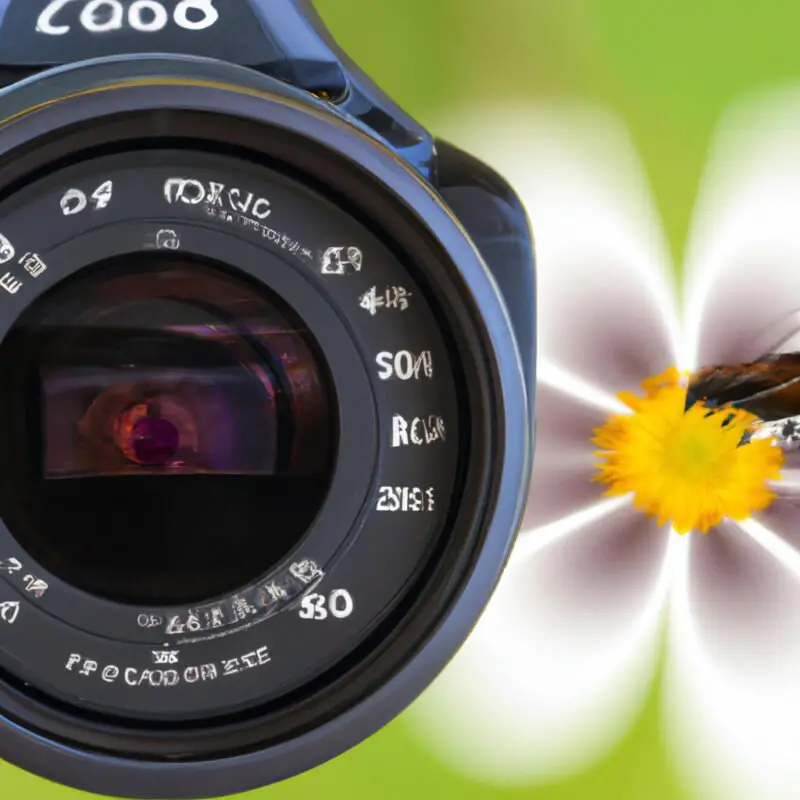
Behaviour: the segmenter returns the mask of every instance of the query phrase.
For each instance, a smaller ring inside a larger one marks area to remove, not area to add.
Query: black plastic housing
[[[532,452],[531,407],[519,345],[500,287],[474,243],[439,192],[379,137],[333,105],[248,69],[201,58],[142,55],[77,63],[34,76],[0,93],[0,106],[7,122],[0,127],[0,201],[14,198],[24,185],[83,159],[155,146],[234,150],[242,157],[282,165],[329,194],[391,246],[420,282],[461,372],[458,438],[464,448],[458,492],[447,498],[448,517],[437,541],[420,563],[400,602],[355,649],[320,678],[225,726],[138,728],[78,714],[29,683],[0,678],[0,754],[9,761],[52,780],[98,793],[136,797],[210,797],[249,790],[307,770],[362,741],[403,710],[437,675],[465,639],[495,587],[509,553],[527,498]],[[497,199],[504,192],[498,178],[488,176],[487,207],[501,211],[487,230],[473,226],[488,255],[503,258],[502,239],[509,230],[514,237],[513,204]],[[393,406],[380,400],[373,373],[373,397],[382,433],[378,465],[404,464],[385,447]],[[39,288],[26,285],[0,315],[0,326],[7,329]],[[359,519],[371,516],[379,486],[372,484]],[[19,591],[12,576],[0,578],[2,591]],[[62,262],[75,272],[81,262],[70,257]],[[277,616],[298,614],[298,606],[290,605]],[[339,302],[338,314],[345,323],[349,314]],[[412,323],[406,330],[410,338],[419,333]],[[358,445],[362,440],[349,434],[347,443]],[[42,652],[53,658],[53,641]],[[453,178],[454,199],[460,180]]]
[[[535,372],[535,277],[533,242],[526,212],[510,185],[486,165],[446,142],[438,141],[388,97],[341,51],[308,0],[198,0],[220,14],[215,23],[191,31],[173,23],[184,0],[159,0],[167,15],[160,28],[151,17],[130,25],[132,0],[120,0],[122,17],[81,18],[88,0],[10,0],[0,4],[0,131],[0,203],[52,171],[128,152],[186,147],[213,154],[219,152],[284,170],[336,201],[397,253],[426,293],[458,372],[460,491],[449,498],[446,524],[393,606],[359,645],[310,683],[217,723],[165,722],[159,731],[142,716],[139,728],[93,711],[80,716],[63,696],[57,700],[0,670],[0,757],[51,780],[110,796],[196,798],[246,791],[308,770],[364,740],[408,706],[432,681],[466,638],[499,580],[522,516],[530,479]],[[358,390],[344,415],[352,467],[333,478],[348,503],[328,529],[357,526],[374,510],[376,473],[392,460],[385,442],[393,410],[367,368],[357,382],[343,366],[333,378]],[[322,289],[333,321],[321,334],[334,347],[334,330],[355,329],[335,292]],[[24,309],[28,284],[10,304],[0,292],[0,330],[3,336]],[[70,601],[94,616],[97,607],[63,588]],[[278,612],[296,616],[300,594]],[[12,577],[0,575],[0,591],[16,590]],[[0,519],[0,544],[13,537]],[[353,544],[343,531],[341,553]],[[69,270],[83,269],[76,255]],[[254,279],[267,280],[251,265]],[[326,312],[309,311],[322,322]]]

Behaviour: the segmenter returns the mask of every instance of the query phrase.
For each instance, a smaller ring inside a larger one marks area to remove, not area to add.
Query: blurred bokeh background
[[[598,103],[622,117],[632,134],[649,179],[678,270],[699,182],[714,128],[725,108],[750,91],[778,86],[800,79],[800,4],[786,0],[671,0],[662,3],[649,0],[316,0],[320,11],[338,40],[377,82],[423,123],[459,143],[453,120],[484,107],[499,132],[507,122],[502,109],[562,100]],[[369,741],[312,773],[246,796],[255,800],[306,800],[311,797],[360,799],[441,798],[512,800],[675,800],[690,796],[671,767],[659,727],[659,684],[657,680],[635,726],[612,752],[582,772],[534,786],[505,788],[474,783],[448,770],[427,749],[405,717],[399,719]],[[62,789],[4,765],[0,766],[0,798],[79,800],[87,795]]]

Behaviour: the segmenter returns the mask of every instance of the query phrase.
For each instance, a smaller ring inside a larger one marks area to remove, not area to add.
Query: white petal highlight
[[[671,605],[671,644],[665,700],[665,718],[671,747],[680,768],[704,800],[796,800],[800,795],[800,761],[797,757],[797,743],[800,736],[800,562],[797,552],[784,540],[754,521],[737,526],[727,522],[703,537],[693,536],[683,581],[677,582]]]
[[[551,387],[568,396],[577,399],[582,403],[596,408],[602,411],[607,415],[623,413],[630,413],[630,409],[615,396],[601,389],[562,369],[548,360],[540,358],[537,365],[537,380],[539,385],[545,385]]]
[[[602,393],[582,384],[583,397],[566,390],[575,388],[560,375],[560,380],[554,385],[539,381],[536,394],[536,443],[532,479],[523,527],[529,529],[545,525],[599,502],[603,497],[607,487],[592,480],[598,471],[591,441],[594,430],[603,424],[609,413],[593,401],[604,399]]]
[[[519,546],[529,554],[515,557],[482,619],[458,656],[412,710],[409,717],[425,743],[449,765],[473,778],[497,784],[514,784],[551,778],[585,767],[604,755],[631,725],[652,679],[662,610],[671,569],[669,542],[678,539],[628,506],[621,509],[616,501],[607,502],[604,514],[592,511],[538,549],[526,546],[541,531],[530,531]]]
[[[687,338],[700,366],[751,360],[800,332],[800,236],[798,232],[798,209],[800,205],[800,87],[766,94],[735,106],[720,126],[702,184],[688,253],[685,289]]]
[[[632,141],[623,123],[608,111],[588,105],[521,108],[496,107],[437,126],[455,142],[489,162],[510,181],[522,197],[532,221],[538,260],[538,332],[541,357],[590,383],[616,391],[636,388],[644,377],[675,363],[679,339],[668,251],[644,173]]]

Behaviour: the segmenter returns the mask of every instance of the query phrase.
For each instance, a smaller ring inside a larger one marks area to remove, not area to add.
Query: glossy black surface
[[[242,68],[202,59],[140,57],[104,60],[51,71],[0,95],[6,114],[20,113],[13,123],[0,127],[0,160],[3,182],[16,182],[50,162],[96,146],[137,149],[152,135],[193,141],[200,136],[246,150],[255,158],[262,151],[336,192],[339,207],[364,218],[385,237],[425,288],[426,298],[438,306],[440,323],[457,355],[470,427],[458,430],[474,455],[463,461],[464,487],[448,524],[449,535],[421,570],[408,603],[377,627],[366,642],[320,680],[282,699],[282,711],[275,721],[284,733],[248,750],[192,761],[145,761],[110,755],[107,734],[83,727],[84,734],[97,733],[106,744],[99,753],[31,734],[31,730],[76,729],[67,713],[43,718],[40,705],[7,684],[1,701],[0,748],[4,758],[48,778],[92,791],[140,797],[217,796],[271,783],[310,768],[358,743],[406,707],[433,679],[463,642],[496,585],[522,515],[531,467],[530,411],[519,354],[506,306],[477,249],[444,201],[395,153],[319,101],[299,102],[299,91]],[[264,727],[254,724],[249,729],[231,725],[223,737],[259,736]],[[223,743],[195,730],[191,740],[218,750]],[[335,625],[319,632],[326,631],[331,647],[340,642]],[[341,585],[369,577],[363,567]],[[255,91],[220,88],[234,81]],[[359,437],[340,436],[341,443],[352,441],[363,451]],[[310,639],[304,636],[285,640],[300,647]],[[73,95],[68,102],[52,102],[66,90]],[[395,413],[391,405],[379,404],[382,415]],[[407,334],[416,337],[418,326],[408,323]],[[133,72],[140,80],[126,85]],[[261,647],[247,656],[257,660]]]
[[[476,245],[497,283],[509,312],[522,358],[530,397],[535,389],[536,319],[536,297],[534,245],[529,219],[520,199],[506,180],[484,163],[447,142],[437,140],[437,185],[441,195],[456,215]]]
[[[522,515],[530,476],[535,337],[534,266],[530,227],[518,198],[503,179],[469,155],[434,139],[368,79],[335,43],[308,0],[212,0],[222,14],[241,15],[233,39],[200,32],[195,36],[110,30],[110,37],[86,37],[72,30],[86,0],[68,0],[73,27],[54,37],[34,31],[47,0],[0,0],[1,84],[30,78],[0,93],[0,116],[15,120],[0,127],[0,203],[47,163],[72,164],[77,153],[136,150],[153,138],[174,147],[243,148],[247,159],[276,163],[335,196],[340,210],[364,221],[390,246],[433,308],[465,394],[459,397],[457,432],[462,449],[460,490],[448,512],[444,534],[421,560],[413,556],[415,571],[396,606],[383,618],[374,603],[357,600],[354,615],[300,634],[255,642],[262,633],[306,624],[289,605],[264,622],[220,640],[176,643],[199,648],[232,647],[241,641],[253,650],[241,656],[278,679],[281,669],[296,683],[275,683],[273,701],[244,715],[251,694],[265,692],[258,668],[235,678],[244,688],[237,717],[221,716],[215,729],[125,730],[98,719],[77,720],[67,704],[83,693],[71,688],[62,706],[13,681],[0,685],[0,756],[45,777],[90,791],[137,797],[208,797],[244,791],[289,777],[325,761],[363,740],[408,706],[444,667],[467,636],[499,579]],[[377,525],[358,558],[322,577],[323,590],[347,588],[361,598],[360,581],[375,581],[374,565],[412,559],[407,543],[381,515],[370,514],[375,486],[363,516]],[[380,467],[399,471],[385,484],[402,487],[418,476],[421,462],[412,452],[383,447]],[[374,398],[384,446],[398,399],[372,375],[377,391],[337,392],[351,401]],[[351,302],[374,282],[373,259],[361,276],[367,283],[351,296],[334,298],[348,326],[384,324]],[[295,652],[312,645],[330,657],[314,680]],[[366,613],[368,636],[354,647],[341,634],[343,624],[357,624]],[[17,650],[46,641],[50,660],[55,642],[45,635],[26,638],[22,624],[15,629]],[[411,320],[403,325],[403,341],[386,349],[415,346],[422,327]],[[379,536],[387,536],[398,549],[382,559],[374,554]],[[339,438],[364,457],[365,440],[350,433]],[[234,706],[217,691],[203,696],[227,712]],[[106,692],[104,670],[91,671],[97,692]],[[80,267],[73,257],[53,251],[52,261]],[[324,293],[332,297],[347,286],[335,277]],[[63,667],[63,681],[82,680],[74,667]],[[92,611],[83,615],[85,625],[108,621]],[[45,67],[123,52],[45,72]],[[128,708],[136,718],[145,703],[140,694]],[[374,362],[375,335],[369,336],[366,363]],[[152,712],[166,713],[165,702],[154,695]],[[201,251],[210,253],[217,240],[203,237]],[[159,0],[173,15],[180,0]],[[382,579],[375,582],[393,597],[400,596]],[[130,638],[149,643],[149,629]],[[358,505],[348,490],[340,498]],[[81,598],[63,607],[74,612]],[[54,591],[39,604],[59,599]]]
[[[430,134],[384,93],[338,46],[309,0],[212,0],[220,19],[207,29],[187,31],[170,22],[158,31],[144,33],[133,29],[124,20],[119,29],[89,34],[79,23],[85,1],[71,0],[47,17],[46,29],[64,31],[56,35],[40,31],[42,15],[50,5],[49,0],[0,0],[0,86],[6,86],[45,69],[86,59],[137,53],[170,53],[202,56],[244,66],[323,98],[385,140],[426,178],[430,177],[433,157],[433,140]],[[172,18],[181,0],[159,0]]]

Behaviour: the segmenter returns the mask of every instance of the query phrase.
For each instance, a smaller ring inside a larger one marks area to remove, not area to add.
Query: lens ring
[[[527,432],[529,420],[519,360],[505,309],[475,250],[446,209],[417,177],[388,153],[340,121],[277,99],[258,102],[221,90],[197,87],[138,87],[108,93],[100,104],[97,97],[74,98],[54,112],[27,119],[23,129],[0,131],[0,147],[21,146],[50,126],[57,131],[72,114],[75,122],[125,110],[144,114],[155,108],[193,107],[236,119],[249,118],[290,134],[295,146],[286,145],[281,157],[315,172],[319,181],[346,188],[352,201],[369,212],[375,224],[418,255],[417,260],[446,308],[448,321],[465,356],[465,367],[473,378],[471,403],[477,419],[473,440],[484,464],[475,466],[470,479],[477,496],[466,496],[462,515],[452,522],[458,532],[420,593],[417,613],[411,613],[388,647],[344,686],[338,685],[317,697],[313,731],[257,752],[198,765],[155,765],[145,774],[122,760],[106,757],[94,759],[89,770],[81,755],[40,738],[18,737],[16,726],[5,728],[2,735],[5,756],[51,778],[96,791],[122,786],[134,795],[183,797],[243,791],[309,768],[360,741],[405,707],[443,666],[466,635],[496,582],[521,513],[530,465]],[[102,84],[105,64],[83,66],[82,79]],[[197,76],[214,73],[210,65],[186,59],[182,69]],[[153,63],[152,80],[157,83],[161,69],[178,67],[173,60]],[[299,146],[300,140],[317,144],[327,159],[308,156],[313,147]],[[321,725],[319,714],[328,714],[329,721]],[[398,212],[400,208],[413,209],[412,216]],[[18,161],[20,171],[31,163]],[[230,124],[230,141],[237,136]],[[175,123],[181,115],[171,112]],[[412,217],[417,227],[407,226]]]
[[[5,520],[26,553],[47,571],[86,593],[124,604],[149,607],[191,605],[230,594],[268,574],[292,553],[325,502],[333,462],[337,413],[327,367],[301,319],[268,289],[194,257],[144,251],[120,260],[94,265],[61,282],[39,299],[17,321],[0,346],[0,378],[7,389],[1,402],[4,418],[16,420],[2,439],[3,459],[18,465],[0,492]]]
[[[291,685],[276,686],[274,682],[289,667],[288,677],[293,681],[309,680],[308,667],[301,666],[303,658],[313,657],[316,671],[349,655],[361,635],[358,631],[371,629],[381,617],[386,617],[401,598],[399,593],[418,570],[440,526],[437,515],[428,512],[419,517],[420,501],[410,490],[400,502],[380,493],[373,493],[372,510],[390,509],[391,502],[407,504],[409,513],[389,516],[367,513],[363,522],[359,522],[354,543],[348,543],[346,555],[329,570],[325,558],[312,560],[325,568],[327,579],[340,581],[331,587],[330,594],[347,611],[355,596],[360,611],[339,622],[334,640],[327,643],[322,639],[299,636],[291,631],[294,618],[282,612],[274,622],[267,620],[273,632],[265,641],[281,641],[284,655],[282,666],[270,666],[274,681],[266,681],[255,671],[239,679],[242,691],[249,686],[249,703],[285,693]],[[186,174],[188,168],[196,176],[210,182],[220,169],[236,169],[236,163],[227,158],[155,151],[140,155],[134,168],[127,166],[128,157],[119,155],[82,164],[39,182],[28,191],[19,192],[9,203],[4,230],[17,242],[32,235],[25,222],[47,214],[47,207],[57,207],[64,186],[87,179],[87,169],[92,168],[96,176],[93,183],[113,175],[115,191],[126,199],[105,210],[104,227],[70,238],[74,223],[67,219],[51,225],[51,236],[66,239],[66,244],[43,252],[48,266],[47,279],[52,284],[79,267],[81,260],[96,261],[109,255],[108,251],[97,252],[87,247],[86,241],[99,240],[125,252],[151,244],[155,230],[150,221],[131,224],[133,209],[152,208],[157,201],[164,202],[163,186],[175,186],[172,174]],[[353,337],[358,329],[365,359],[373,362],[372,390],[360,391],[343,370],[335,368],[334,356],[328,359],[341,382],[336,394],[351,404],[354,398],[375,395],[384,397],[388,402],[379,403],[382,429],[386,438],[395,437],[393,411],[405,409],[410,414],[409,402],[419,409],[418,398],[426,396],[410,373],[403,378],[388,382],[377,374],[386,370],[381,352],[376,364],[375,352],[381,349],[381,340],[387,348],[397,342],[396,335],[402,333],[405,344],[414,345],[399,314],[378,323],[370,312],[359,305],[359,317],[338,315]],[[217,260],[227,258],[255,277],[262,273],[274,277],[274,268],[251,250],[253,234],[249,225],[242,228],[240,236],[220,235],[221,230],[230,230],[218,220],[211,226],[197,227],[198,216],[193,203],[181,203],[173,207],[172,213],[180,216],[158,221],[158,225],[167,224],[188,248],[194,245],[199,253],[216,255]],[[63,651],[62,664],[42,665],[41,669],[60,666],[63,671],[35,677],[26,675],[26,683],[37,685],[43,683],[53,687],[65,681],[79,680],[79,685],[62,692],[64,703],[79,689],[84,707],[100,700],[97,689],[104,688],[96,678],[86,688],[82,678],[73,677],[75,670],[84,669],[70,662],[74,655],[89,651],[92,663],[99,664],[95,672],[101,675],[109,668],[109,682],[121,682],[123,673],[127,682],[149,680],[152,673],[145,664],[134,662],[120,665],[100,656],[101,643],[77,646],[74,628],[83,628],[109,616],[108,605],[99,611],[82,611],[72,622],[72,649]],[[167,740],[168,724],[175,721],[177,711],[182,718],[199,716],[199,707],[195,689],[203,689],[202,685],[177,687],[172,683],[177,677],[172,673],[165,679],[157,672],[158,690],[162,680],[170,680],[168,698],[157,693],[148,698],[134,693],[125,702],[125,714],[144,719],[159,714],[161,732],[165,738],[162,748],[153,743],[157,735],[149,730],[141,744],[133,740],[130,733],[121,750],[132,753],[143,745],[151,756],[175,747],[183,754],[187,753],[185,734],[173,741]],[[202,625],[213,627],[213,608],[184,609],[183,615],[171,612],[165,632],[176,646],[191,645],[197,663],[185,667],[183,674],[185,683],[195,684],[196,669],[216,670],[214,680],[220,678],[231,659],[222,658],[219,647],[229,651],[234,637],[219,635],[209,642]],[[440,452],[453,466],[457,461],[456,439],[446,450],[434,449],[421,464],[411,448],[402,459],[385,459],[371,478],[393,486],[407,484],[411,480],[430,481],[440,467]],[[328,276],[321,267],[316,275],[308,270],[304,256],[295,272],[302,270],[300,281],[313,282],[323,295],[344,291],[332,307],[339,308],[357,299],[363,290],[354,291],[349,280],[342,283],[340,274]],[[235,641],[248,657],[257,658],[264,645],[264,626],[247,625],[247,629],[236,634]],[[241,708],[245,695],[240,695],[238,701],[228,692],[201,693],[204,708],[210,704],[231,714]],[[449,391],[447,381],[442,382],[447,371],[444,350],[439,346],[431,351],[439,381],[430,385],[442,408],[443,395]],[[418,345],[431,347],[435,329],[424,322],[423,309],[417,299],[413,333]],[[376,279],[381,261],[377,240],[369,236],[359,242],[370,255],[370,280]],[[289,213],[293,198],[285,192],[294,183],[288,182],[284,188],[273,182],[270,196]],[[323,246],[331,232],[326,230],[323,218],[316,216],[313,229],[320,238],[315,249],[323,257]],[[316,312],[304,306],[299,292],[283,293],[294,298],[293,305],[304,318],[314,318]],[[353,478],[348,469],[340,469],[337,474],[342,481],[342,496],[352,496]],[[354,433],[344,437],[357,453],[363,453],[367,444],[358,429]],[[335,205],[328,204],[329,213],[337,213],[336,232],[354,225]],[[98,746],[108,748],[115,739],[113,728],[106,726]],[[111,634],[125,629],[125,618],[120,618],[111,629],[98,631],[106,639],[115,637]],[[308,196],[306,190],[301,190],[302,202],[295,209],[305,220],[308,216]],[[374,569],[377,546],[388,567],[381,574]],[[79,608],[78,604],[57,602],[60,616]],[[55,646],[59,632],[49,630],[42,637],[52,642],[55,653],[65,645]],[[394,361],[400,371],[411,369],[407,353]],[[231,614],[235,615],[242,599],[242,591],[230,599]],[[253,165],[241,163],[242,177],[253,181]],[[261,587],[253,586],[248,600],[256,608]],[[299,652],[287,659],[287,642],[294,642],[294,650],[310,650],[306,656]],[[422,361],[418,379],[427,387],[429,379]],[[296,564],[289,564],[289,574],[294,566],[309,563],[307,549]],[[126,639],[136,635],[129,630],[134,617],[128,610]],[[197,619],[187,631],[173,629],[173,621],[177,618],[179,628]],[[340,526],[319,526],[322,536]],[[237,256],[236,248],[246,244],[248,255]],[[449,495],[446,485],[437,480],[437,490]],[[447,418],[456,430],[460,427],[454,414]],[[151,639],[159,634],[157,629],[145,631]],[[16,656],[20,657],[24,642],[15,646]],[[280,606],[284,608],[297,598],[292,595]],[[197,654],[198,648],[212,653],[201,658]],[[195,221],[190,227],[182,220],[184,216]],[[307,609],[301,608],[300,620],[307,618]],[[150,658],[152,652],[145,650],[139,658]],[[257,732],[238,731],[238,738]],[[29,630],[25,642],[36,641]],[[204,163],[213,171],[204,172],[199,165]],[[118,712],[120,699],[118,694],[113,702]],[[334,341],[329,337],[317,334],[317,339]],[[345,630],[351,623],[355,626],[347,636]],[[418,290],[412,287],[411,297],[418,297]],[[388,320],[398,320],[399,328],[393,322],[386,328]],[[321,552],[317,548],[309,553],[315,557]],[[198,219],[206,220],[207,216],[203,210]],[[273,612],[274,604],[269,603],[267,613]],[[305,588],[308,593],[315,589],[315,584]],[[355,414],[352,418],[360,424],[360,415]],[[22,658],[27,663],[34,663],[34,658]],[[285,253],[282,245],[272,249]],[[150,619],[147,609],[143,609],[145,619]],[[334,504],[341,499],[333,492]],[[262,722],[260,728],[262,736],[266,727]],[[447,506],[443,503],[440,511],[447,512]],[[209,612],[210,622],[206,622],[205,611]],[[285,277],[277,286],[286,286]],[[170,166],[166,168],[161,162],[165,159]],[[85,731],[78,731],[76,735],[83,737]],[[215,745],[219,750],[223,745],[218,741]],[[402,402],[402,406],[394,406],[395,401]],[[346,571],[350,578],[341,579]],[[119,164],[127,165],[120,171]],[[349,235],[356,236],[355,228]],[[252,640],[249,646],[242,644]]]
[[[308,583],[290,578],[293,565],[309,558],[325,569],[335,563],[354,522],[362,515],[363,503],[375,475],[376,429],[374,402],[362,361],[337,316],[293,269],[274,262],[270,267],[270,284],[309,323],[314,337],[326,344],[326,355],[337,394],[348,401],[339,410],[340,441],[335,472],[326,503],[302,541],[280,566],[224,599],[226,624],[216,631],[213,619],[199,630],[180,629],[170,622],[179,616],[184,622],[194,611],[202,617],[204,608],[217,607],[219,602],[189,607],[135,607],[101,600],[70,587],[28,556],[25,563],[46,577],[55,593],[41,598],[39,606],[69,623],[73,635],[78,627],[104,638],[132,642],[159,642],[164,635],[178,644],[217,633],[226,634],[240,625],[234,610],[241,599],[260,609],[251,621],[280,616],[303,595],[314,590],[317,580]],[[57,248],[47,261],[61,261],[71,271],[80,271],[82,258],[93,264],[111,255],[128,253],[152,228],[151,223],[124,223],[83,235]],[[207,230],[185,228],[186,239],[193,238],[199,253],[229,260],[245,271],[256,272],[264,257],[255,257],[258,251],[248,243],[231,240]],[[276,580],[285,582],[288,594],[279,601],[259,605],[256,598],[262,586]],[[236,704],[229,693],[203,694],[218,714],[220,708],[234,708]],[[138,626],[140,616],[159,616],[164,622],[160,631]],[[144,713],[145,703],[135,694],[126,702],[129,714]],[[264,694],[263,680],[254,674],[249,683],[249,692],[260,698]],[[52,687],[68,677],[63,664],[44,681]],[[11,548],[14,540],[7,526],[0,523],[0,547]],[[154,696],[149,705],[153,710],[165,710],[164,698]],[[229,642],[229,635],[205,643],[206,650]],[[55,629],[46,635],[55,650]],[[330,531],[340,531],[342,536],[331,538]],[[23,641],[33,643],[29,630]],[[219,655],[204,660],[220,662]],[[251,627],[253,637],[260,631]],[[143,659],[150,653],[145,647]]]

